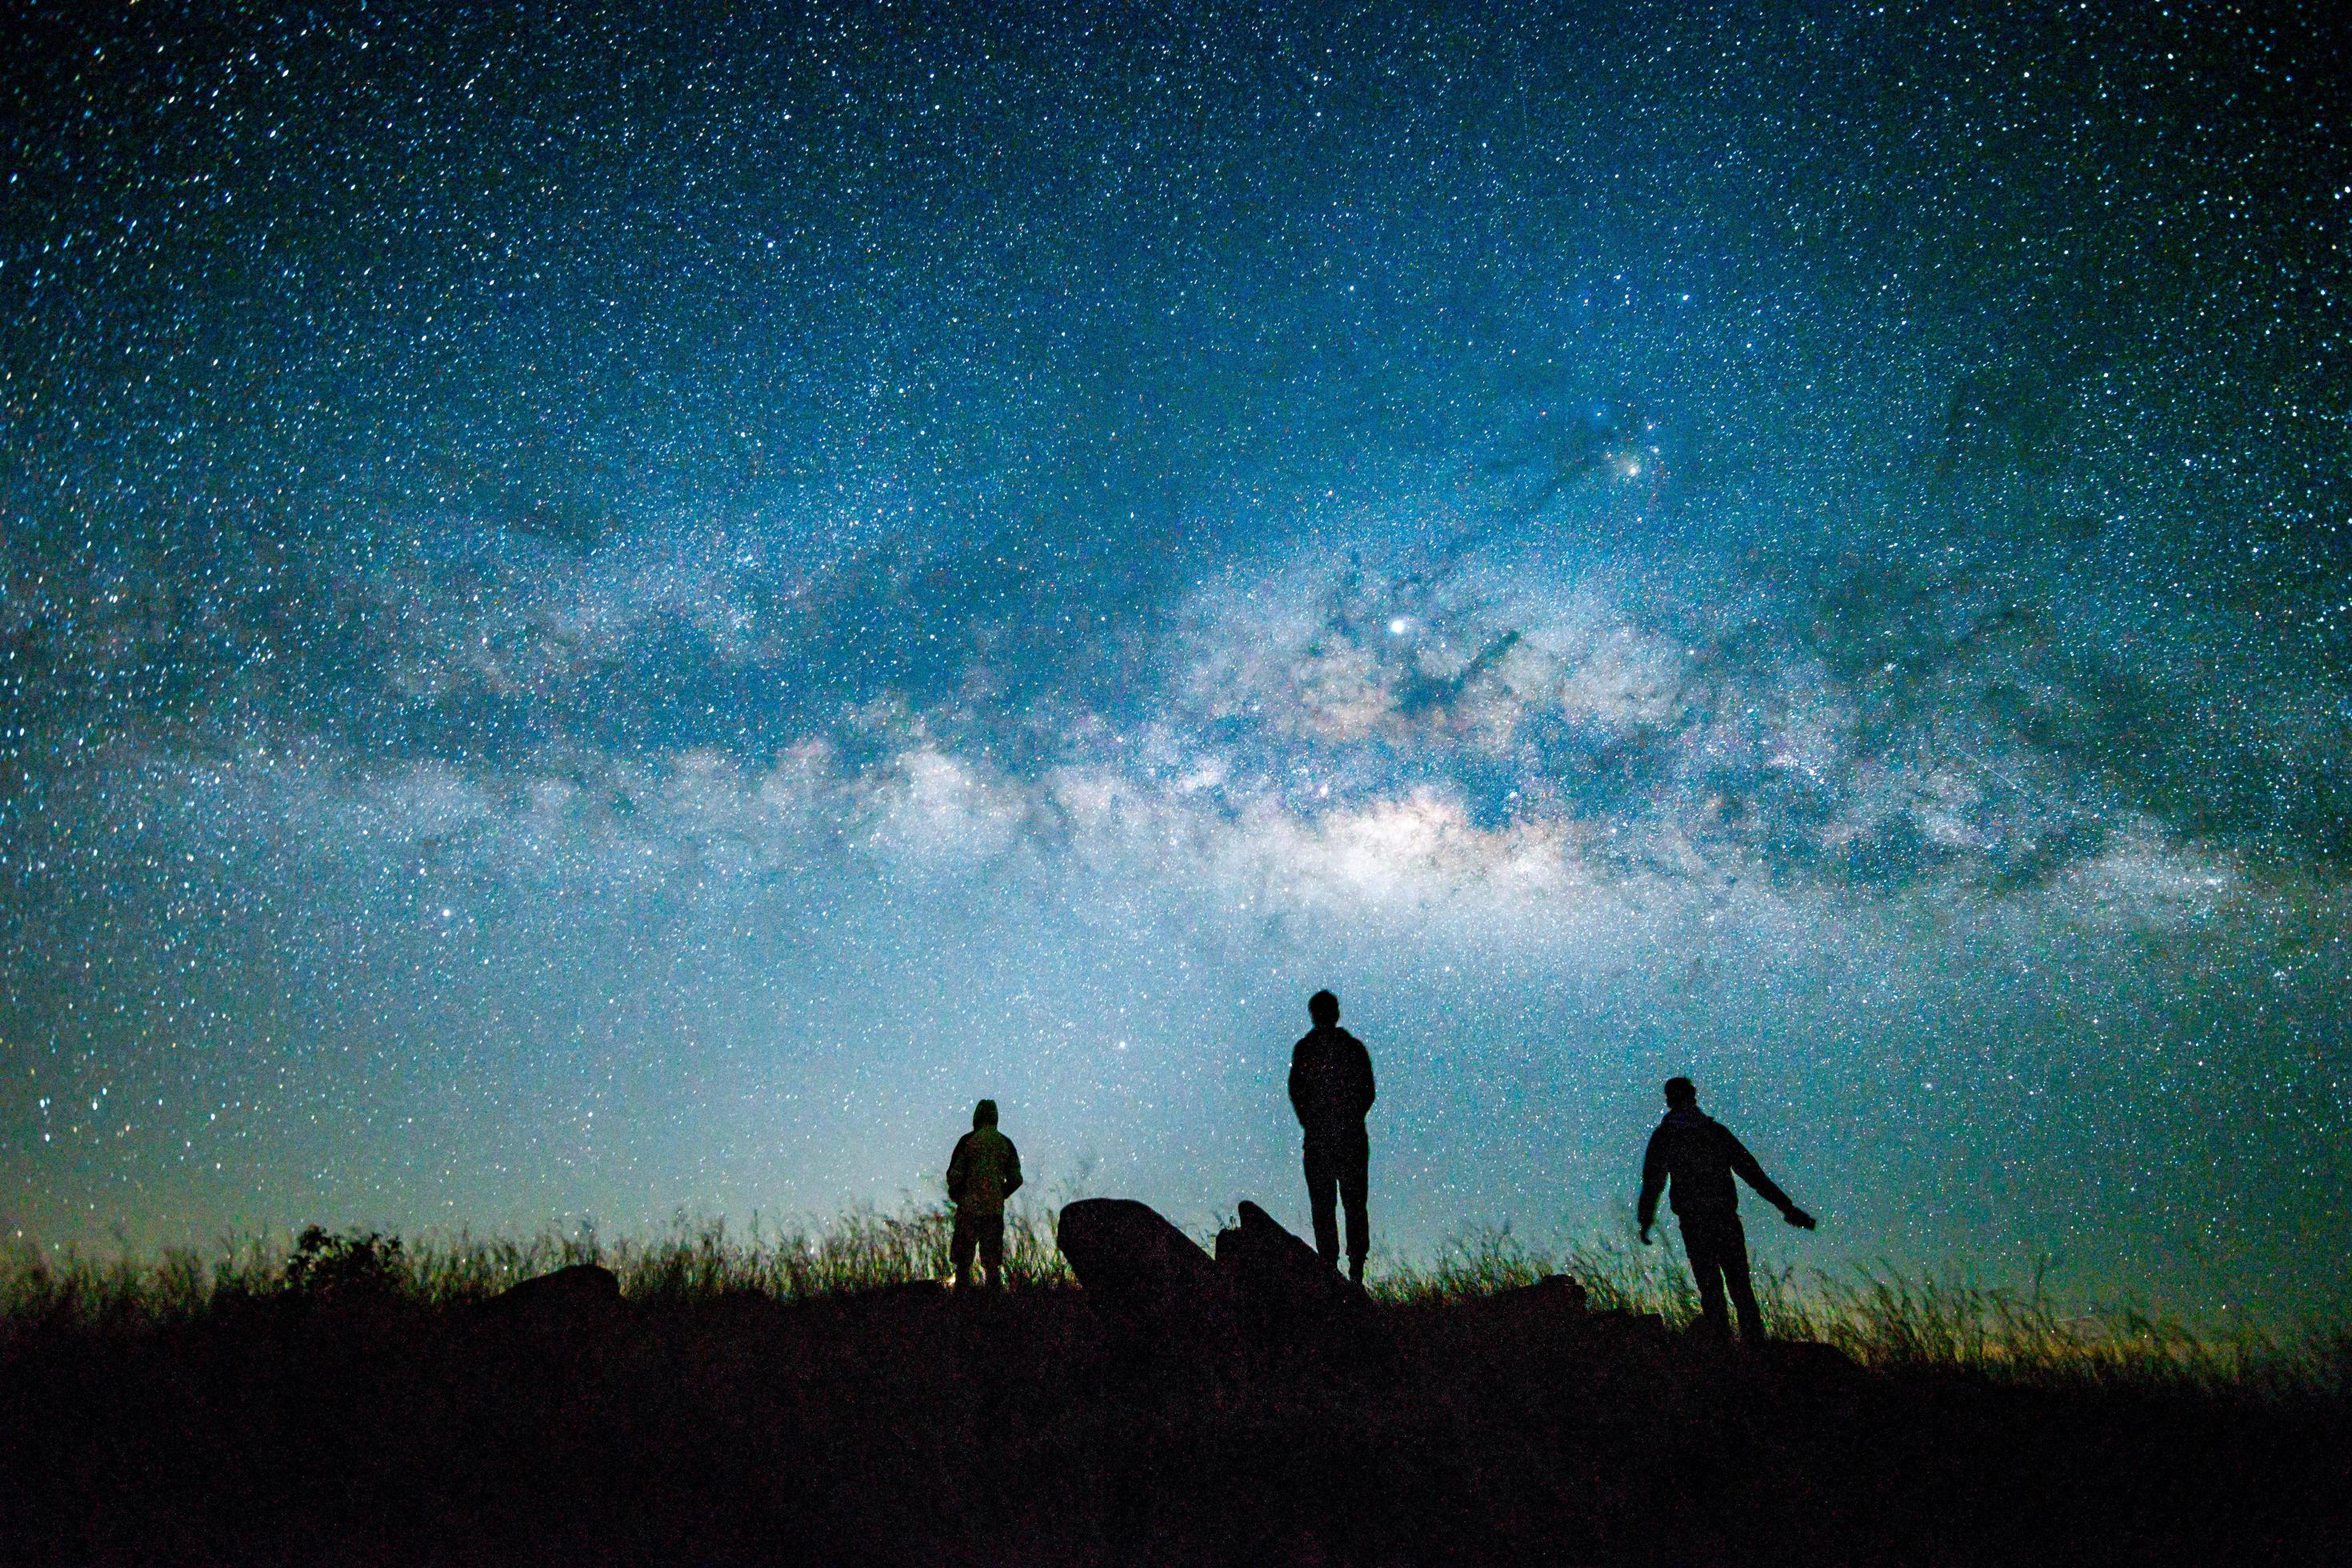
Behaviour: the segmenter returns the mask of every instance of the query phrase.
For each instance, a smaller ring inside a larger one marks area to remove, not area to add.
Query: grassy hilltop
[[[1008,1298],[944,1293],[945,1215],[856,1215],[817,1232],[739,1237],[714,1225],[638,1243],[562,1236],[426,1244],[312,1233],[299,1245],[100,1267],[16,1252],[0,1262],[0,1538],[16,1561],[1207,1562],[2339,1562],[2352,1547],[2352,1359],[2346,1345],[2214,1344],[2143,1320],[2064,1319],[2035,1296],[1881,1279],[1766,1285],[1767,1321],[1779,1336],[1830,1342],[1851,1357],[1717,1354],[1675,1332],[1692,1314],[1685,1276],[1663,1255],[1591,1247],[1548,1258],[1493,1235],[1377,1281],[1378,1336],[1348,1353],[1182,1359],[1111,1331],[1070,1282],[1042,1215],[1010,1226]],[[520,1321],[481,1305],[520,1279],[593,1260],[619,1276],[625,1301],[609,1310]],[[1502,1293],[1561,1268],[1588,1286],[1592,1311],[1528,1313]]]

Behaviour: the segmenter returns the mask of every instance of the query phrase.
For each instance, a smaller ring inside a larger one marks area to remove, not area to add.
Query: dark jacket
[[[982,1218],[1002,1213],[1005,1200],[1024,1184],[1017,1152],[1013,1142],[992,1126],[982,1126],[964,1134],[956,1144],[946,1177],[948,1194],[961,1215]]]
[[[1685,1221],[1730,1218],[1737,1215],[1734,1173],[1785,1214],[1794,1206],[1785,1194],[1767,1176],[1754,1157],[1727,1129],[1695,1109],[1670,1110],[1649,1141],[1645,1153],[1637,1219],[1644,1229],[1654,1223],[1658,1194],[1671,1178],[1671,1206]]]
[[[1288,1082],[1289,1098],[1301,1126],[1310,1137],[1359,1131],[1377,1095],[1367,1047],[1346,1029],[1335,1026],[1316,1028],[1296,1042]]]

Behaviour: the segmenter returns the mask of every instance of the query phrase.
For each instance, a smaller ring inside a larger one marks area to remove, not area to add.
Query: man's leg
[[[1350,1279],[1360,1286],[1362,1282],[1365,1260],[1369,1251],[1368,1194],[1369,1140],[1359,1138],[1344,1152],[1338,1181],[1347,1220]]]
[[[1003,1272],[1003,1251],[1004,1220],[1000,1213],[978,1222],[977,1251],[992,1289],[1005,1289]]]
[[[950,1242],[950,1259],[954,1279],[959,1286],[968,1286],[975,1283],[972,1268],[976,1239],[976,1228],[972,1220],[960,1211],[956,1214]]]
[[[1681,1222],[1685,1248],[1698,1290],[1702,1309],[1700,1328],[1708,1337],[1727,1342],[1731,1329],[1726,1309],[1722,1260],[1717,1227],[1706,1222],[1696,1223],[1686,1217]]]
[[[1760,1312],[1751,1286],[1750,1267],[1742,1226],[1736,1216],[1730,1217],[1718,1242],[1719,1263],[1738,1319],[1743,1344],[1759,1344],[1764,1339]]]
[[[1317,1251],[1326,1267],[1336,1268],[1339,1252],[1339,1228],[1336,1209],[1338,1173],[1328,1149],[1321,1140],[1309,1139],[1305,1147],[1303,1163],[1308,1190]]]

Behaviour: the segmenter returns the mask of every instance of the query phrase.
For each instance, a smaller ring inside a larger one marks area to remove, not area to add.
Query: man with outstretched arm
[[[998,1131],[999,1110],[992,1100],[981,1100],[973,1111],[972,1127],[956,1144],[946,1177],[947,1191],[955,1211],[950,1255],[959,1286],[977,1284],[973,1270],[975,1250],[992,1289],[1003,1289],[1003,1207],[1005,1200],[1024,1184],[1018,1154],[1013,1142]]]
[[[1701,1297],[1703,1331],[1721,1340],[1729,1340],[1725,1300],[1727,1287],[1738,1315],[1742,1343],[1753,1345],[1764,1340],[1760,1314],[1753,1293],[1744,1230],[1738,1215],[1734,1173],[1780,1210],[1789,1226],[1814,1229],[1815,1218],[1794,1205],[1731,1132],[1699,1110],[1695,1084],[1678,1076],[1663,1086],[1668,1111],[1647,1142],[1637,1213],[1642,1244],[1649,1246],[1659,1193],[1671,1181],[1671,1205],[1680,1224],[1686,1255]]]
[[[1367,1207],[1369,1148],[1366,1117],[1377,1096],[1367,1047],[1349,1032],[1339,1026],[1339,1005],[1335,994],[1322,989],[1308,999],[1308,1009],[1314,1028],[1296,1043],[1288,1083],[1289,1097],[1304,1134],[1304,1164],[1318,1251],[1325,1265],[1336,1268],[1339,1254],[1339,1231],[1334,1195],[1345,1205],[1350,1279],[1360,1287],[1369,1244]]]

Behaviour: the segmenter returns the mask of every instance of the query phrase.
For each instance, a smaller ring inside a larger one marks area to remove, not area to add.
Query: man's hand
[[[1639,1238],[1642,1245],[1645,1247],[1652,1245],[1651,1226],[1645,1224],[1641,1226],[1639,1232]]]
[[[1807,1212],[1793,1205],[1783,1212],[1786,1224],[1795,1227],[1810,1230],[1817,1229],[1817,1223],[1814,1217]]]

